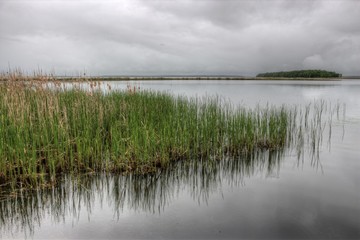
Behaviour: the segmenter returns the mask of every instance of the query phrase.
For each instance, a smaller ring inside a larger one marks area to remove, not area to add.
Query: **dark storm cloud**
[[[59,74],[85,70],[91,74],[241,74],[252,75],[258,72],[310,68],[321,68],[343,72],[345,74],[360,74],[359,66],[360,58],[360,1],[342,0],[304,1],[288,1],[284,0],[256,1],[227,0],[223,1],[207,0],[184,0],[180,1],[160,0],[135,0],[73,1],[65,0],[35,1],[2,1],[0,3],[0,68],[5,69],[8,65],[21,67],[26,70],[41,68],[48,70],[54,69]]]

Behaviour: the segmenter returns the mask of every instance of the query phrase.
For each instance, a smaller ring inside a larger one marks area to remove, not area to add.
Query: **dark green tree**
[[[322,70],[297,70],[293,71],[289,71],[273,72],[261,73],[256,76],[258,77],[281,78],[340,78],[343,76],[340,74],[335,72]]]

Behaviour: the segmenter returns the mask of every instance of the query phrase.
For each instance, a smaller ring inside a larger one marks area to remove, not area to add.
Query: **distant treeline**
[[[323,70],[297,70],[295,71],[291,71],[273,72],[261,73],[256,76],[259,77],[274,77],[293,78],[338,78],[342,77],[342,74],[337,73]]]

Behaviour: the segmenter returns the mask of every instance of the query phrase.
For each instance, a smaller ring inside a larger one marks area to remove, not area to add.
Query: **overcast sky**
[[[360,0],[304,0],[300,1],[288,0],[254,0],[250,1],[238,0],[60,0],[0,0],[0,70],[4,71],[9,67],[20,67],[25,71],[40,69],[48,72],[53,70],[57,74],[74,74],[85,71],[90,75],[129,75],[207,74],[252,75],[261,72],[300,69],[323,69],[341,72],[345,75],[360,75]]]

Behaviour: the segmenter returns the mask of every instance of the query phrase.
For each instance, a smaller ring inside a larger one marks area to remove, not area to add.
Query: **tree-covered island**
[[[259,77],[278,78],[341,78],[342,74],[330,71],[320,70],[297,70],[293,71],[288,71],[274,72],[260,73],[255,77]]]

